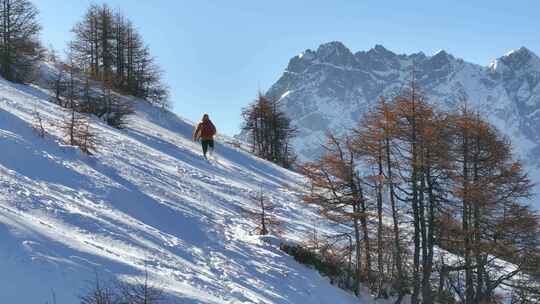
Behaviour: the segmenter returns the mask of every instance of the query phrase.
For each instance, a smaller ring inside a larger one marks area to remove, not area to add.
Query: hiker
[[[216,129],[214,125],[209,118],[209,114],[204,114],[202,120],[198,125],[193,135],[193,140],[196,141],[201,140],[202,148],[205,159],[207,159],[207,152],[210,147],[210,155],[212,155],[214,147],[214,142],[213,138],[216,133]]]

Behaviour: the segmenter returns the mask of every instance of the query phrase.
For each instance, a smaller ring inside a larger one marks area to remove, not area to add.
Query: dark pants
[[[204,156],[206,156],[209,146],[213,151],[214,147],[214,140],[212,139],[208,140],[202,139],[201,142]]]

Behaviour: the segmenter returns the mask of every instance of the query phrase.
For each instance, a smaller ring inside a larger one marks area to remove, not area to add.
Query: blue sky
[[[343,0],[324,1],[286,0],[261,1],[253,0],[156,0],[150,1],[112,0],[106,2],[124,12],[137,26],[165,71],[166,81],[171,88],[174,111],[190,120],[198,121],[204,112],[208,112],[220,131],[230,135],[237,133],[241,125],[240,112],[256,95],[258,90],[266,90],[279,78],[290,58],[308,48],[315,49],[322,43],[336,40],[341,41],[353,51],[366,50],[378,43],[397,53],[410,53],[420,51],[430,55],[442,49],[466,60],[484,65],[511,50],[525,46],[540,55],[540,24],[539,17],[540,1],[534,0],[492,1],[476,0],[399,1]],[[72,36],[70,30],[91,3],[100,3],[104,1],[68,0],[33,0],[41,12],[40,18],[44,28],[42,35],[42,42],[61,50]]]

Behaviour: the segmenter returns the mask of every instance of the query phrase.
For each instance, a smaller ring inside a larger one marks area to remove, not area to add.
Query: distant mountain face
[[[357,125],[362,114],[380,97],[394,93],[409,82],[414,68],[417,81],[430,102],[445,108],[452,108],[465,96],[469,105],[477,109],[513,141],[517,155],[524,160],[534,175],[540,161],[540,57],[523,47],[496,59],[487,67],[467,62],[442,50],[431,56],[420,53],[405,55],[396,54],[378,45],[368,51],[353,53],[339,41],[322,44],[316,51],[308,50],[291,59],[283,75],[269,90],[266,94],[280,99],[286,111],[300,132],[294,143],[297,152],[302,160],[312,159],[321,153],[320,145],[324,140],[326,130],[331,130],[339,133]]]

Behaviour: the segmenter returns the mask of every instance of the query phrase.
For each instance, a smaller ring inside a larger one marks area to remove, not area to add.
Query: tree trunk
[[[465,270],[465,304],[473,304],[474,296],[473,275],[471,261],[471,248],[470,233],[471,233],[469,225],[470,221],[469,190],[469,143],[467,130],[463,130],[462,136],[463,136],[462,150],[463,164],[462,174],[463,180],[463,190],[462,223],[462,228],[464,235],[464,248]]]
[[[412,201],[411,199],[414,223],[414,232],[413,239],[414,243],[413,262],[413,292],[411,298],[411,304],[418,304],[419,300],[420,286],[420,218],[418,184],[418,165],[417,163],[419,160],[417,148],[417,137],[415,93],[415,88],[413,84],[412,88],[411,105],[411,157],[411,181]]]
[[[383,289],[383,285],[385,280],[384,277],[383,250],[383,199],[382,195],[383,187],[382,181],[383,173],[382,146],[382,142],[379,142],[378,157],[378,175],[379,177],[377,181],[377,253],[378,275],[378,297],[382,296]]]
[[[473,238],[473,249],[475,257],[476,267],[476,280],[477,278],[476,287],[476,297],[475,302],[480,303],[484,300],[485,289],[484,282],[484,273],[485,271],[483,263],[483,257],[480,246],[481,242],[480,225],[481,219],[480,202],[474,201],[472,206],[473,212],[472,211],[474,229]],[[480,139],[478,134],[476,134],[475,139],[475,152],[473,158],[473,182],[478,182],[479,175],[478,160],[478,155],[480,152]]]
[[[399,219],[397,211],[395,190],[393,183],[393,176],[391,159],[390,152],[390,144],[388,136],[385,140],[385,147],[386,159],[388,182],[389,189],[393,223],[394,243],[395,264],[396,266],[398,285],[398,297],[395,303],[400,304],[405,294],[405,283],[402,264],[402,256],[400,242]]]
[[[424,246],[426,248],[423,260],[422,298],[424,303],[428,304],[433,303],[432,289],[430,280],[433,268],[434,241],[435,217],[435,196],[433,192],[433,181],[432,181],[430,164],[428,163],[426,167],[425,179],[427,183],[428,206],[427,223],[427,229]],[[429,160],[429,155],[427,157]]]
[[[360,291],[361,279],[361,270],[362,266],[361,255],[361,241],[359,224],[359,220],[355,217],[353,221],[353,226],[355,241],[356,262],[355,279],[355,285],[354,290],[356,295],[358,296]],[[357,204],[356,203],[353,207],[353,212],[357,214],[358,208]]]
[[[366,265],[366,276],[370,284],[373,277],[372,274],[371,249],[371,245],[369,237],[369,233],[367,221],[367,208],[365,199],[363,195],[363,191],[361,187],[359,187],[359,198],[361,211],[360,219],[362,230],[365,255]]]

